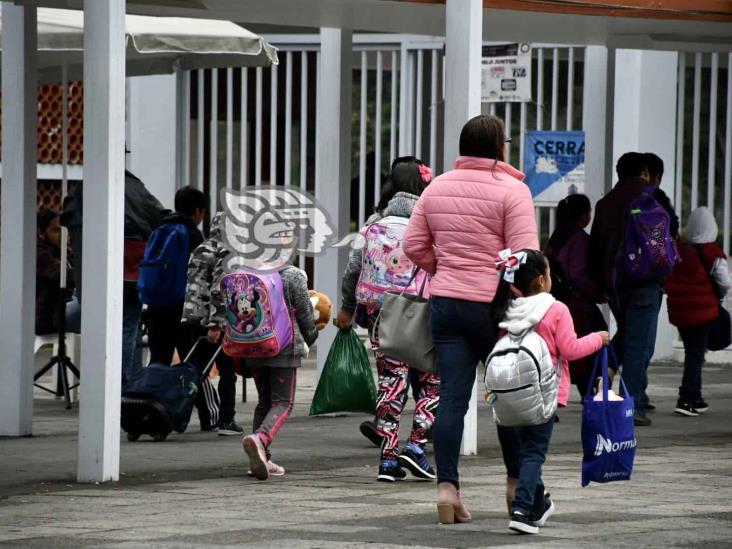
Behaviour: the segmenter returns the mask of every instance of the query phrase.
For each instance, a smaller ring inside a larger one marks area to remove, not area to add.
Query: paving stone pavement
[[[672,415],[681,369],[675,364],[652,365],[650,396],[659,409],[652,414],[654,426],[637,430],[638,452],[632,481],[580,488],[579,406],[561,410],[544,476],[558,509],[539,536],[521,536],[508,532],[504,498],[504,473],[494,429],[486,406],[479,406],[479,456],[461,459],[463,491],[474,518],[473,524],[446,526],[436,524],[433,483],[410,480],[393,485],[375,482],[379,453],[356,430],[364,415],[310,419],[307,414],[315,380],[312,362],[299,371],[298,401],[292,418],[273,447],[275,460],[289,469],[286,477],[263,482],[248,478],[239,439],[199,432],[195,417],[188,433],[171,436],[165,443],[121,441],[121,482],[99,485],[82,485],[75,483],[77,413],[64,411],[63,403],[37,395],[33,438],[0,439],[0,547],[165,548],[270,547],[280,548],[423,547],[470,547],[535,546],[561,548],[588,547],[732,547],[732,367],[709,366],[705,371],[705,396],[712,408],[701,418],[683,418]],[[250,422],[253,403],[237,403],[237,420]]]

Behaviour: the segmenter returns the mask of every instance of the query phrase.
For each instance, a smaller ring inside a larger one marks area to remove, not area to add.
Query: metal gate
[[[178,181],[204,190],[210,198],[212,212],[218,208],[218,192],[222,187],[234,188],[262,184],[294,185],[311,191],[315,188],[316,100],[319,63],[319,35],[274,35],[266,38],[280,49],[280,65],[269,68],[204,70],[179,75],[180,128]],[[431,165],[437,174],[445,170],[442,155],[442,108],[444,97],[444,39],[405,35],[355,35],[353,50],[353,138],[351,220],[353,229],[362,224],[378,201],[382,182],[395,156],[415,155]],[[581,129],[584,48],[536,44],[533,48],[533,103],[483,104],[483,110],[505,118],[508,134],[516,139],[511,143],[508,160],[523,166],[523,136],[530,129]],[[537,208],[537,220],[542,240],[554,229],[555,208]]]

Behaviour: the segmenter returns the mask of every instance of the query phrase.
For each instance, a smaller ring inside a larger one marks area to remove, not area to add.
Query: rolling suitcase
[[[207,338],[198,339],[182,363],[174,365],[154,363],[142,369],[128,384],[122,394],[121,405],[121,427],[127,434],[128,441],[137,441],[142,434],[148,434],[156,441],[164,441],[172,431],[183,433],[189,424],[200,382],[208,375],[222,347],[219,347],[200,375],[196,366],[190,363],[190,359],[199,343]]]

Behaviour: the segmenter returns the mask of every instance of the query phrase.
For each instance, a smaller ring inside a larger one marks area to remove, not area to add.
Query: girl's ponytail
[[[496,326],[503,320],[513,297],[513,294],[509,283],[501,276],[497,290],[493,301],[491,304],[491,316]]]

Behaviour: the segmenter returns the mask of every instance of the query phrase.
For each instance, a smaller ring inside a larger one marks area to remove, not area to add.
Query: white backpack
[[[485,376],[486,400],[492,407],[495,423],[504,426],[525,426],[542,424],[553,419],[557,406],[559,368],[555,369],[547,344],[541,336],[532,328],[520,335],[507,334],[499,339],[487,361]]]

